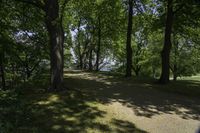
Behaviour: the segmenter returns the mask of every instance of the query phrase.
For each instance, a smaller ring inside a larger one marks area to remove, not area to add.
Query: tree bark
[[[61,20],[59,17],[59,4],[58,0],[46,0],[45,2],[46,23],[47,30],[49,34],[50,44],[50,57],[51,71],[50,69],[51,78],[50,91],[56,91],[62,89],[63,77],[63,69],[64,65],[63,61],[64,53],[63,55],[64,37],[64,33]]]
[[[89,56],[89,70],[92,71],[93,70],[92,59],[92,55],[93,51],[94,50],[90,49]]]
[[[171,37],[173,22],[173,0],[167,0],[167,16],[166,21],[165,34],[164,45],[163,49],[161,53],[162,61],[162,71],[159,81],[159,83],[164,84],[168,83],[169,82],[170,68],[170,53],[172,45],[171,41]]]
[[[95,28],[94,26],[91,34],[92,36],[90,45],[89,50],[89,71],[92,71],[93,69],[93,53],[94,47],[95,37],[94,36],[95,32]]]
[[[140,72],[141,68],[141,65],[139,65],[139,61],[140,61],[138,57],[141,53],[141,46],[140,48],[139,44],[137,44],[137,49],[135,53],[135,58],[134,62],[135,62],[134,66],[132,67],[134,72],[135,72],[136,77],[139,77]]]
[[[78,49],[79,62],[79,66],[82,71],[83,67],[83,59],[81,51],[80,39],[79,41],[80,37],[80,30],[81,26],[80,28],[81,24],[81,20],[80,18],[78,25],[78,31],[77,35],[78,33],[77,37]]]
[[[175,81],[177,81],[177,66],[178,65],[174,64],[174,68],[173,79]]]
[[[0,73],[2,85],[2,90],[6,90],[6,86],[5,77],[4,64],[3,62],[4,58],[4,54],[3,52],[0,56]]]
[[[82,55],[83,59],[83,69],[87,69],[87,67],[88,61],[87,63],[88,55],[89,55],[88,52],[89,54],[88,50],[89,52],[88,47],[89,42],[87,37],[84,47],[84,51]]]
[[[178,42],[176,42],[175,35],[174,33],[173,39],[174,41],[173,40],[174,44],[174,60],[173,73],[173,80],[176,81],[177,81],[178,73],[177,75],[178,67],[177,63],[178,49]]]
[[[31,71],[30,71],[28,66],[26,66],[26,79],[28,80],[31,76]]]
[[[131,44],[132,28],[132,24],[133,8],[133,0],[129,0],[129,9],[128,13],[129,11],[128,20],[127,35],[126,51],[126,75],[124,76],[129,77],[133,76],[132,75],[132,70],[131,72],[132,64],[132,49]]]
[[[98,27],[99,25],[98,30],[98,42],[96,56],[96,71],[99,71],[99,62],[100,56],[101,42],[101,20],[99,16],[98,19]]]
[[[141,66],[136,65],[136,68],[133,69],[135,73],[136,77],[139,77],[140,72],[141,68]]]

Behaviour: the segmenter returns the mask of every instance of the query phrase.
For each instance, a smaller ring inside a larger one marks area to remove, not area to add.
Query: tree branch
[[[181,4],[174,12],[173,10],[173,14],[175,14],[181,10],[184,6],[186,4]]]
[[[66,5],[68,1],[69,0],[64,0],[64,2],[61,7],[61,11],[60,14],[61,12],[60,17],[60,21],[63,22],[64,13]]]
[[[141,2],[141,4],[138,3],[138,1],[133,0],[133,2],[135,6],[135,7],[140,14],[141,12],[141,14],[145,12],[145,8],[146,8],[144,4]]]
[[[30,0],[14,0],[16,1],[28,4],[33,5],[33,6],[38,8],[44,10],[44,7],[42,3],[38,0],[34,1]]]

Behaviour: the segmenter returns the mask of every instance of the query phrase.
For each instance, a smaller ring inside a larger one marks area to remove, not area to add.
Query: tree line
[[[50,85],[49,90],[58,90],[63,88],[64,68],[69,68],[71,67],[84,70],[91,70],[99,71],[103,68],[111,67],[111,71],[124,73],[126,77],[130,77],[134,74],[136,76],[147,76],[157,78],[159,83],[166,84],[170,81],[170,77],[172,74],[175,81],[178,76],[188,76],[196,74],[200,72],[200,58],[199,54],[200,48],[200,10],[200,2],[197,0],[106,0],[16,0],[1,0],[0,7],[0,64],[1,88],[6,90],[6,85],[14,86],[22,80],[26,81],[38,75],[47,70],[50,70]]]

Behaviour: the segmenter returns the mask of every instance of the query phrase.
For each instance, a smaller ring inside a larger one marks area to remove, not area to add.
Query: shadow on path
[[[156,115],[175,113],[182,118],[187,119],[200,120],[200,99],[159,91],[154,87],[161,87],[147,82],[139,81],[131,79],[125,79],[115,76],[83,72],[67,72],[65,83],[70,89],[64,92],[52,93],[46,93],[41,89],[36,89],[39,84],[34,84],[35,88],[22,90],[20,96],[15,96],[12,92],[5,94],[0,94],[0,111],[2,112],[0,115],[0,125],[1,133],[45,133],[83,133],[90,132],[129,133],[146,133],[138,128],[131,122],[114,118],[109,123],[105,123],[97,121],[98,118],[104,118],[107,113],[98,107],[99,104],[109,104],[116,101],[132,109],[137,116],[142,116],[150,118]],[[185,83],[186,86],[200,87],[200,82],[193,84]]]
[[[149,83],[151,82],[140,81],[142,80],[126,79],[102,74],[88,73],[82,73],[82,75],[76,76],[76,74],[68,72],[68,73],[74,75],[70,77],[66,77],[66,81],[68,85],[72,88],[76,88],[83,92],[87,93],[93,97],[98,101],[104,104],[114,102],[112,101],[117,101],[128,107],[132,107],[136,115],[140,116],[144,116],[149,118],[155,115],[166,114],[170,114],[174,113],[182,118],[187,119],[200,120],[200,98],[196,97],[189,97],[182,95],[178,94],[174,94],[166,91],[159,91],[159,89],[166,89],[165,86],[157,85]],[[197,82],[188,81],[186,82],[182,81],[177,83],[182,85],[177,85],[173,86],[173,84],[166,87],[179,87],[178,89],[187,89],[198,89],[200,88],[200,82],[196,81]],[[173,88],[176,89],[178,88]]]

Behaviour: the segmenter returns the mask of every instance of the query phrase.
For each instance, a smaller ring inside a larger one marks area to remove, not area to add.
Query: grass
[[[178,80],[176,81],[171,81],[170,84],[164,85],[160,85],[154,86],[154,88],[159,90],[162,91],[168,92],[170,93],[174,93],[187,96],[192,97],[199,97],[200,95],[200,75],[195,75],[197,76],[185,77],[178,78]]]
[[[200,81],[200,74],[197,74],[199,75],[185,77],[179,78],[181,80],[189,80],[192,81],[190,80],[196,81]]]
[[[128,82],[132,83],[149,84],[149,86],[153,86],[150,88],[156,89],[160,91],[171,93],[174,93],[191,97],[199,97],[200,95],[200,74],[197,74],[199,75],[184,77],[178,78],[178,80],[176,81],[172,81],[168,84],[164,85],[159,85],[154,82],[156,82],[155,79],[153,79],[146,77],[141,77],[135,78],[137,77],[132,77]],[[98,74],[102,74],[108,76],[114,76],[115,78],[119,78],[119,80],[125,80],[121,78],[123,78],[123,75],[119,73],[103,72],[98,72]]]
[[[190,97],[199,97],[200,95],[200,81],[196,80],[180,80],[178,81],[171,81],[171,83],[166,85],[154,85],[154,88],[160,91],[162,91],[172,93],[178,94]]]
[[[124,79],[122,76],[102,73],[96,73],[78,72],[75,71],[71,72],[66,72],[65,79],[65,84],[70,88],[65,91],[54,93],[48,93],[44,91],[48,86],[48,80],[43,77],[34,81],[28,83],[16,91],[0,92],[0,113],[0,127],[1,133],[47,133],[45,132],[52,133],[97,133],[101,132],[110,133],[145,133],[146,131],[137,127],[133,122],[130,115],[126,114],[126,110],[117,110],[120,108],[113,106],[109,106],[114,102],[119,102],[128,107],[134,110],[136,115],[151,118],[152,116],[159,115],[160,112],[165,113],[171,113],[172,110],[178,115],[187,119],[199,119],[199,109],[194,105],[199,105],[198,95],[200,95],[200,81],[196,80],[191,81],[189,80],[184,80],[164,86],[153,84],[150,80]],[[181,101],[174,99],[174,93],[178,93],[180,95],[196,97],[198,101],[192,101],[193,107],[190,101]],[[175,105],[187,109],[187,112],[177,112]]]

